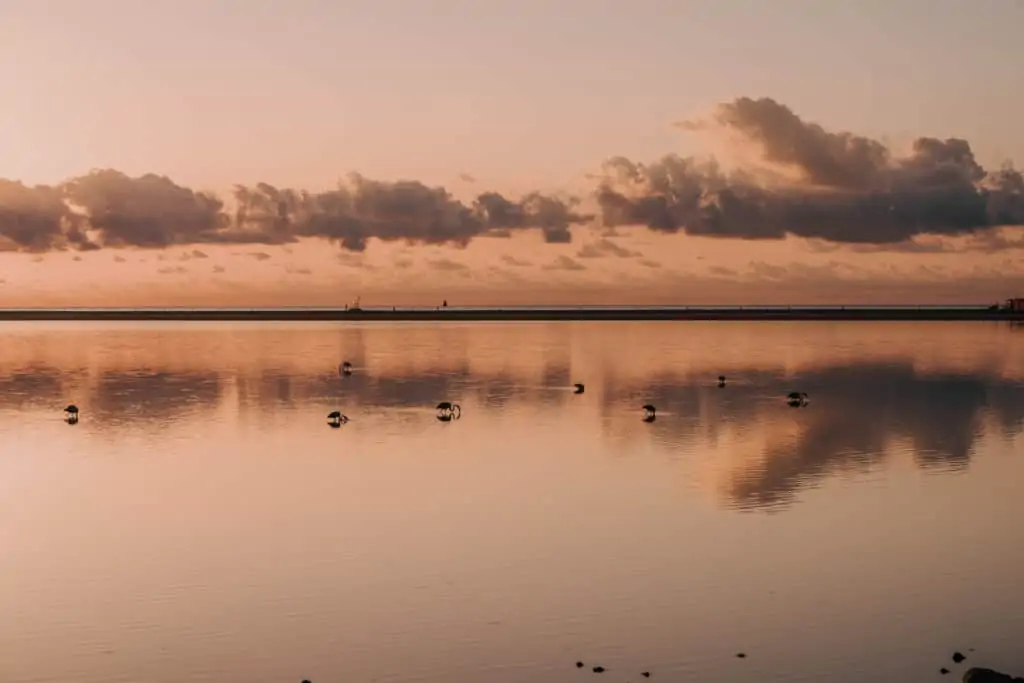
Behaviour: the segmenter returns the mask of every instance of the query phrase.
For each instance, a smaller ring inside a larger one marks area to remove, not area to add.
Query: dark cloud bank
[[[680,123],[686,129],[723,128],[759,152],[762,165],[725,173],[715,161],[669,155],[648,165],[617,157],[607,161],[593,193],[598,215],[579,212],[579,201],[537,193],[513,200],[494,192],[483,192],[469,205],[457,200],[446,189],[412,181],[383,182],[355,175],[329,192],[309,192],[264,184],[235,187],[231,211],[220,197],[178,185],[166,177],[150,174],[134,178],[114,170],[98,170],[56,186],[28,186],[0,178],[0,248],[10,251],[37,252],[127,247],[160,248],[176,245],[225,244],[276,245],[311,237],[332,240],[348,251],[363,251],[371,239],[412,243],[465,245],[479,236],[507,237],[517,231],[540,230],[548,243],[569,243],[572,226],[599,222],[607,228],[642,225],[653,231],[738,239],[779,239],[792,235],[838,244],[900,248],[918,236],[977,236],[996,226],[1024,226],[1024,177],[1010,166],[989,172],[977,163],[967,140],[918,137],[907,156],[898,156],[878,141],[849,133],[833,133],[803,119],[775,100],[742,98],[719,106],[710,120]]]

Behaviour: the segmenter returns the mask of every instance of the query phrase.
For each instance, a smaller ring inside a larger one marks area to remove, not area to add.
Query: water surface
[[[650,669],[656,681],[881,681],[940,680],[939,666],[960,670],[975,663],[1024,673],[1024,331],[998,323],[5,324],[0,330],[0,681],[53,683],[422,681],[442,683],[591,680],[590,665],[607,667],[603,681],[638,681]],[[432,408],[439,400],[459,401],[462,420],[438,423]],[[329,429],[324,416],[337,408],[352,418],[340,429]],[[70,401],[82,408],[77,426],[62,422],[62,409]],[[789,390],[808,391],[807,408],[788,408]],[[658,406],[658,421],[644,423],[639,407]],[[970,658],[961,668],[948,663],[957,648]],[[349,378],[338,374],[343,359],[356,368]]]

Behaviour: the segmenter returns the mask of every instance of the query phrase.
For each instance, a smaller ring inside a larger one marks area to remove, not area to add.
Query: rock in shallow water
[[[962,679],[963,683],[1024,683],[1024,678],[1015,677],[989,669],[976,667],[967,670],[964,674]]]

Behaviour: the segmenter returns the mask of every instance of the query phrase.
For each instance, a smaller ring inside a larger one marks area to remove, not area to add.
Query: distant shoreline
[[[0,321],[196,321],[393,322],[601,321],[885,321],[903,322],[924,321],[1001,321],[1024,322],[1024,313],[990,309],[984,306],[968,307],[907,306],[903,307],[835,306],[765,307],[708,307],[663,307],[631,308],[627,307],[531,308],[373,308],[357,309],[331,308],[170,308],[118,309],[80,308],[45,309],[0,309]]]

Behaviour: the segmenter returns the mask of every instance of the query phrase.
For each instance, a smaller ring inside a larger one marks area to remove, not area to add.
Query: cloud
[[[467,271],[469,267],[464,264],[445,258],[438,258],[440,259],[428,260],[427,262],[430,267],[436,270],[452,272],[458,272]]]
[[[203,259],[208,258],[208,255],[202,251],[197,249],[193,249],[192,252],[183,253],[180,260]]]
[[[342,251],[337,254],[338,261],[344,266],[360,269],[369,270],[376,270],[378,267],[371,264],[366,261],[365,254],[360,252],[354,252]]]
[[[822,264],[811,264],[800,262],[792,262],[786,265],[775,264],[757,260],[748,263],[742,277],[747,280],[775,282],[800,282],[811,283],[841,279],[850,280],[878,279],[882,274],[876,270],[866,270],[850,264],[832,260]],[[712,267],[711,272],[721,276],[731,269],[716,269]],[[934,271],[919,271],[917,275],[925,275],[930,278],[935,276]],[[899,276],[906,276],[906,272],[899,272]],[[738,275],[734,270],[731,275]]]
[[[519,259],[511,255],[506,254],[502,255],[501,259],[505,264],[516,267],[527,267],[533,264],[529,261]]]
[[[246,255],[258,261],[265,261],[271,259],[271,255],[264,252],[251,252]]]
[[[312,274],[312,270],[306,267],[302,267],[286,266],[286,271],[288,274],[301,275],[307,275],[307,276]]]
[[[978,164],[968,143],[961,139],[917,138],[908,155],[898,156],[881,142],[846,132],[830,132],[797,116],[791,109],[769,98],[741,98],[719,106],[710,120],[682,124],[690,130],[724,129],[759,153],[761,163],[726,174],[715,160],[703,161],[671,155],[647,166],[618,156],[608,162],[597,195],[603,223],[608,227],[643,225],[655,231],[737,239],[781,239],[789,235],[833,242],[876,245],[902,243],[918,235],[965,236],[998,226],[1024,224],[1024,178],[1010,165],[989,173]]]
[[[1015,228],[993,228],[980,231],[966,237],[952,238],[919,237],[894,243],[880,244],[844,244],[812,239],[809,244],[812,251],[826,253],[844,250],[860,253],[905,253],[922,254],[978,252],[987,254],[1024,249],[1024,232]]]
[[[217,274],[224,273],[226,269],[223,266],[217,265],[212,268],[212,272]]]
[[[310,192],[260,183],[253,186],[237,185],[232,194],[234,212],[227,211],[224,201],[213,194],[184,187],[163,176],[152,174],[132,177],[113,169],[97,170],[55,186],[28,186],[19,182],[0,179],[0,249],[37,253],[58,250],[91,250],[107,247],[163,248],[176,245],[231,244],[285,245],[306,237],[330,240],[351,251],[364,251],[371,239],[422,244],[465,246],[476,237],[539,229],[549,243],[571,242],[571,226],[591,222],[594,216],[576,212],[577,199],[556,197],[533,192],[515,201],[495,192],[485,192],[468,205],[456,199],[443,187],[432,187],[415,180],[380,181],[353,174],[334,189],[323,192]]]
[[[182,266],[169,266],[160,268],[157,272],[164,275],[171,274],[183,274],[188,272],[188,269]]]
[[[543,270],[554,270],[577,271],[586,270],[586,266],[582,264],[570,257],[563,255],[561,255],[551,263],[543,266]]]
[[[648,268],[654,269],[658,269],[662,267],[661,263],[653,260],[647,259],[641,259],[640,264]]]
[[[8,249],[30,252],[41,252],[69,246],[72,239],[79,241],[84,239],[65,202],[64,193],[60,187],[42,186],[29,187],[19,182],[0,179],[0,239]]]
[[[786,267],[761,261],[751,261],[748,265],[748,272],[757,279],[776,280],[781,280],[786,279],[789,272]]]
[[[72,230],[65,234],[69,243],[81,247],[97,246],[116,247],[123,246],[160,247],[197,242],[227,225],[227,217],[223,212],[223,202],[211,194],[195,191],[178,185],[166,177],[148,174],[135,179],[115,170],[98,170],[65,183],[61,189],[68,204],[81,210],[69,221]]]
[[[576,255],[579,258],[602,258],[610,256],[614,256],[620,258],[638,258],[642,256],[641,252],[632,251],[624,248],[607,238],[603,238],[598,241],[583,245]]]
[[[127,259],[119,255],[115,255],[112,260],[117,263],[123,263],[127,261]]]
[[[262,183],[236,186],[228,203],[210,192],[192,189],[153,173],[132,177],[113,169],[98,170],[56,185],[29,185],[0,178],[0,251],[41,252],[125,247],[160,248],[209,244],[287,245],[302,239],[325,239],[350,252],[363,252],[371,241],[463,247],[478,237],[505,237],[538,230],[546,243],[571,243],[574,227],[600,220],[605,238],[620,233],[617,229],[643,225],[654,232],[749,240],[779,240],[791,235],[828,243],[927,251],[947,249],[989,251],[1024,248],[1024,238],[994,237],[986,231],[1003,226],[1024,226],[1024,178],[1012,165],[992,170],[981,168],[966,139],[918,137],[904,155],[875,139],[849,132],[827,130],[772,99],[742,97],[719,105],[707,119],[683,122],[678,126],[694,132],[723,132],[743,146],[749,163],[727,172],[716,160],[670,155],[648,164],[614,156],[592,180],[596,216],[580,209],[581,199],[534,192],[515,199],[489,190],[464,203],[445,189],[413,180],[383,181],[352,174],[330,191],[312,192]],[[920,238],[969,238],[965,244],[912,246]],[[591,254],[596,247],[586,244],[580,251]]]
[[[477,179],[473,175],[466,173],[459,173],[459,179],[467,183],[476,183]]]

